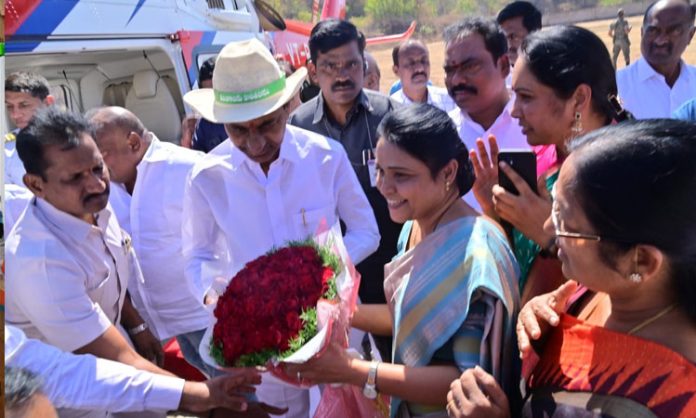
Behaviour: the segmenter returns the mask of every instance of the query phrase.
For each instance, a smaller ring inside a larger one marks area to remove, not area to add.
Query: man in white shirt
[[[374,251],[380,242],[375,218],[342,146],[333,140],[286,124],[289,117],[287,103],[298,90],[306,74],[304,67],[286,78],[271,54],[257,39],[247,41],[233,42],[223,48],[216,64],[212,89],[199,89],[186,94],[184,100],[205,118],[217,123],[224,123],[230,140],[221,144],[194,166],[186,187],[183,218],[184,248],[189,282],[196,297],[202,302],[215,277],[223,277],[223,285],[215,289],[221,293],[227,281],[248,262],[264,254],[272,248],[313,235],[323,220],[331,227],[338,224],[339,219],[345,223],[344,241],[352,261],[357,264]],[[274,384],[267,379],[256,392],[260,399],[281,407],[290,407],[287,417],[308,417],[308,391]]]
[[[95,140],[109,169],[111,184],[110,202],[120,224],[130,235],[145,281],[128,283],[133,303],[161,342],[175,336],[187,361],[208,376],[218,375],[217,370],[205,364],[198,353],[198,344],[210,322],[209,315],[202,302],[189,292],[185,274],[186,264],[183,257],[181,232],[184,188],[188,175],[195,163],[201,160],[203,153],[160,141],[132,112],[120,107],[103,107],[88,112],[87,117],[94,127],[96,135]]]
[[[25,172],[24,167],[17,154],[16,147],[16,136],[19,131],[28,125],[35,112],[39,109],[54,104],[54,97],[50,94],[48,81],[42,76],[34,73],[24,72],[16,72],[9,75],[5,80],[5,98],[6,114],[16,129],[6,134],[4,139],[5,167],[4,179],[6,184],[13,184],[24,187],[22,179]]]
[[[691,5],[685,0],[660,0],[648,7],[645,13],[641,33],[641,57],[634,63],[618,71],[616,76],[619,94],[625,108],[631,112],[637,119],[652,118],[669,118],[673,112],[689,99],[696,97],[696,67],[688,65],[680,58],[695,34],[694,20],[696,15],[696,5]]]
[[[203,382],[189,382],[178,378],[149,373],[121,363],[96,357],[90,354],[78,355],[64,352],[40,341],[27,338],[19,328],[5,325],[5,367],[28,370],[42,379],[41,391],[56,408],[101,409],[117,412],[134,411],[158,411],[183,410],[197,413],[220,407],[242,411],[249,406],[243,396],[236,391],[260,382],[259,374],[250,370],[234,376],[230,375]]]
[[[116,326],[122,326],[136,336],[133,341],[141,350],[156,341],[127,297],[126,286],[129,280],[142,280],[129,237],[123,232],[108,206],[109,176],[93,138],[90,126],[82,117],[53,107],[48,107],[37,112],[29,125],[19,133],[17,149],[25,167],[24,183],[35,196],[17,221],[6,241],[6,290],[9,295],[6,308],[6,323],[19,327],[31,338],[36,338],[69,352],[86,353],[124,363],[140,369],[162,374],[169,374],[141,356],[130,346]],[[60,416],[104,416],[104,411],[88,411],[80,415],[66,412]]]
[[[529,149],[526,138],[517,120],[511,116],[513,102],[512,93],[506,88],[505,80],[510,70],[509,60],[506,54],[507,48],[507,41],[501,28],[492,20],[485,20],[481,18],[467,18],[446,28],[444,33],[446,53],[445,58],[445,83],[449,93],[458,107],[449,113],[457,126],[460,137],[470,150],[476,146],[476,138],[487,139],[489,135],[494,135],[501,150],[510,149]],[[480,207],[472,191],[463,198],[473,207],[480,211]]]
[[[413,103],[427,103],[448,112],[457,107],[445,88],[437,87],[428,84],[430,77],[430,65],[429,52],[425,44],[417,40],[409,40],[393,48],[392,52],[393,66],[393,72],[401,80],[401,89],[393,94],[391,98],[400,103],[408,104]]]

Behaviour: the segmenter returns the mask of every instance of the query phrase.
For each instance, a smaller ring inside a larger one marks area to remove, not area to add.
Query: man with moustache
[[[641,57],[634,63],[618,71],[616,76],[619,93],[625,108],[632,112],[636,118],[667,118],[684,103],[696,95],[696,67],[688,65],[680,58],[695,34],[694,22],[696,15],[696,5],[692,5],[686,0],[661,0],[652,4],[646,9],[641,30]]]
[[[108,204],[109,192],[109,174],[94,141],[91,126],[80,116],[51,107],[37,111],[32,122],[18,134],[17,150],[26,170],[23,181],[34,196],[9,235],[6,244],[6,290],[12,297],[7,300],[6,323],[22,329],[28,337],[38,339],[68,352],[86,353],[127,364],[139,369],[159,374],[169,374],[138,354],[128,343],[117,327],[122,326],[132,334],[138,334],[143,343],[157,342],[146,328],[142,319],[130,302],[126,289],[129,280],[143,280],[129,238],[121,229]],[[62,411],[61,417],[104,416],[105,411]]]
[[[364,58],[365,38],[351,22],[332,19],[320,22],[312,29],[309,41],[311,62],[308,66],[309,74],[320,84],[321,94],[300,106],[290,118],[291,124],[332,138],[340,142],[346,150],[350,161],[377,219],[381,240],[378,250],[356,266],[362,277],[359,293],[362,303],[386,303],[383,287],[384,275],[384,265],[390,261],[396,253],[397,243],[401,225],[393,222],[390,218],[385,198],[376,189],[376,172],[374,164],[374,151],[377,141],[377,127],[385,115],[398,104],[387,97],[375,91],[363,89],[365,63]],[[376,342],[383,359],[389,359],[391,354],[391,338],[376,338]]]
[[[476,145],[477,138],[488,138],[490,134],[496,137],[499,149],[529,149],[526,139],[516,119],[511,116],[513,101],[511,92],[506,88],[505,79],[509,74],[510,66],[507,54],[507,41],[502,30],[495,21],[475,17],[465,19],[446,28],[444,34],[446,52],[444,69],[446,88],[458,107],[448,114],[455,122],[461,139],[470,149]],[[465,200],[476,209],[481,210],[472,191],[465,195]]]
[[[392,52],[394,74],[400,78],[402,89],[391,95],[392,99],[400,103],[408,104],[413,103],[428,103],[446,112],[452,111],[456,106],[445,88],[436,87],[428,84],[430,76],[430,66],[429,51],[423,43],[417,40],[409,40],[395,47]]]

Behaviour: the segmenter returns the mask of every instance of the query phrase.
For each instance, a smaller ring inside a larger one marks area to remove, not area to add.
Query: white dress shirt
[[[99,410],[107,410],[113,412],[154,410],[159,411],[176,410],[179,405],[185,381],[182,379],[145,372],[121,363],[96,357],[90,354],[78,355],[63,352],[52,346],[33,339],[28,339],[20,329],[5,325],[5,367],[21,368],[31,371],[42,379],[42,392],[46,395],[56,408],[65,408]]]
[[[4,146],[5,157],[4,166],[5,171],[4,176],[5,184],[14,184],[25,188],[23,181],[23,177],[26,172],[23,164],[17,153],[16,146],[16,134],[20,131],[17,129],[7,134],[6,134]]]
[[[4,186],[4,201],[3,224],[5,237],[7,237],[12,228],[33,197],[33,193],[24,187],[13,184],[6,184]]]
[[[526,150],[530,149],[526,137],[523,133],[517,119],[512,117],[511,113],[515,98],[511,93],[510,99],[500,115],[496,119],[492,125],[486,130],[476,122],[471,119],[469,115],[458,107],[448,113],[455,123],[460,137],[469,150],[476,147],[476,138],[487,139],[488,135],[493,134],[496,138],[500,150],[515,149],[522,149]]]
[[[278,159],[271,164],[267,176],[258,164],[252,161],[229,141],[223,142],[195,165],[188,182],[185,194],[183,223],[184,247],[189,282],[195,295],[201,300],[216,276],[228,280],[248,262],[264,254],[274,247],[285,246],[288,241],[304,239],[313,235],[323,219],[329,227],[335,227],[340,219],[346,224],[345,245],[353,263],[357,264],[377,249],[379,242],[379,234],[374,214],[362,190],[344,149],[338,142],[308,131],[287,125]]]
[[[457,127],[460,138],[469,149],[475,148],[477,138],[483,138],[485,142],[490,134],[495,136],[500,150],[508,150],[512,149],[523,150],[531,150],[526,137],[523,133],[517,119],[512,117],[511,113],[515,98],[511,93],[510,99],[500,115],[496,119],[492,125],[486,130],[476,122],[471,119],[469,115],[458,107],[451,111],[449,114]],[[462,197],[471,206],[481,213],[481,207],[474,195],[473,191],[470,191]]]
[[[455,103],[445,88],[437,87],[428,85],[427,88],[428,94],[427,103],[440,109],[448,113],[457,107]],[[391,95],[391,99],[404,104],[410,104],[414,102],[405,94],[403,89],[401,89]]]
[[[118,324],[129,278],[140,273],[133,250],[126,244],[127,240],[109,206],[96,214],[97,226],[93,225],[57,209],[41,198],[34,198],[9,234],[6,244],[6,291],[8,295],[6,307],[6,323],[20,328],[31,338],[36,338],[66,351],[73,351],[86,345],[100,336],[112,325]]]
[[[673,112],[683,104],[696,96],[696,67],[688,65],[682,60],[680,65],[681,69],[679,76],[671,89],[666,82],[664,76],[656,72],[644,58],[640,57],[636,62],[618,71],[616,77],[619,94],[624,107],[631,112],[637,119],[654,118],[670,118]]]
[[[161,340],[186,333],[203,329],[209,325],[209,315],[204,308],[201,300],[195,300],[189,292],[185,274],[186,265],[182,252],[181,226],[185,184],[189,173],[194,164],[202,158],[205,154],[161,141],[154,136],[143,158],[137,167],[137,176],[132,197],[122,184],[112,183],[110,202],[121,226],[131,235],[133,244],[144,278],[144,282],[129,283],[130,294],[134,305],[143,318],[154,330],[156,336]]]

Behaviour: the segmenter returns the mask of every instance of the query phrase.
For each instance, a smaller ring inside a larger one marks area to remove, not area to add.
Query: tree
[[[412,20],[416,19],[417,9],[415,0],[367,0],[365,6],[365,10],[372,18],[375,24],[377,24],[384,33],[393,33],[400,32],[406,29]]]

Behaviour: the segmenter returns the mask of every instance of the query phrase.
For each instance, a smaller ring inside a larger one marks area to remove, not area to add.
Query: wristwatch
[[[377,370],[380,362],[372,361],[370,367],[368,374],[367,380],[363,389],[363,394],[366,398],[371,399],[377,399],[378,393],[376,388],[376,384]]]

